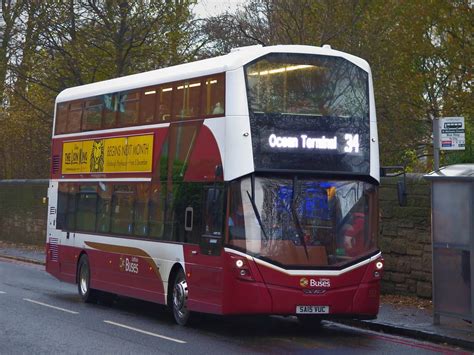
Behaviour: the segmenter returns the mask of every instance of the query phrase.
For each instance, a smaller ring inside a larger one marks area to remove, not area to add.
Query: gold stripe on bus
[[[115,245],[86,241],[85,244],[90,247],[94,249],[106,252],[125,255],[130,256],[134,256],[143,258],[153,270],[157,276],[161,279],[161,275],[159,271],[159,267],[155,263],[152,257],[148,253],[143,250],[138,248]]]
[[[62,174],[118,173],[137,172],[151,172],[153,159],[153,142],[154,138],[153,134],[145,135],[118,137],[93,140],[86,140],[67,142],[63,142],[62,163]]]

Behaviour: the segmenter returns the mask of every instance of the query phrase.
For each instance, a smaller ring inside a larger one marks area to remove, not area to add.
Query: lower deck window
[[[175,182],[171,183],[165,182],[118,184],[100,182],[96,184],[81,185],[74,183],[60,183],[58,190],[58,204],[57,229],[72,232],[76,231],[118,236],[132,236],[142,238],[197,244],[202,234],[222,235],[223,230],[224,202],[224,196],[222,184],[214,184]],[[193,218],[186,222],[186,211],[193,210]]]

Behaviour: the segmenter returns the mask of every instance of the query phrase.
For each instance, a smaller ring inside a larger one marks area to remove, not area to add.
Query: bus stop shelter
[[[440,316],[445,316],[459,318],[473,322],[474,318],[474,181],[474,164],[461,164],[444,167],[425,176],[431,183],[432,221],[432,228],[433,290],[434,324],[440,324]]]

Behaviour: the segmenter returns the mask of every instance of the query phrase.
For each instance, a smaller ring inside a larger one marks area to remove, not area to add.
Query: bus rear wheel
[[[184,326],[188,323],[190,315],[190,311],[187,307],[188,295],[188,285],[184,273],[181,269],[177,274],[174,280],[173,290],[172,295],[172,304],[171,306],[174,318],[177,324]]]
[[[96,290],[90,288],[90,268],[88,258],[86,255],[82,255],[79,261],[78,268],[78,292],[82,300],[87,303],[97,302],[97,294],[98,294]]]

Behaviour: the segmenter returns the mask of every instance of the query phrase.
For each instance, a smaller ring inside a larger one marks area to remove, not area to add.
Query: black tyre
[[[90,268],[88,258],[86,255],[82,255],[79,261],[78,268],[78,278],[77,276],[78,284],[78,292],[82,300],[87,303],[97,302],[98,291],[90,288]]]
[[[184,273],[181,269],[176,275],[174,279],[172,294],[171,307],[174,318],[177,324],[184,326],[184,325],[188,324],[190,316],[190,312],[187,307],[188,295],[188,287]]]

